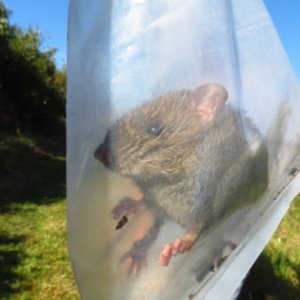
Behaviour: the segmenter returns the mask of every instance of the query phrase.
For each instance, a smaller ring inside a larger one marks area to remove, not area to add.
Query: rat
[[[155,217],[153,226],[143,238],[135,242],[132,247],[121,259],[121,263],[131,257],[130,274],[135,267],[139,272],[145,264],[147,252],[157,237],[160,229],[166,220],[176,221],[186,230],[184,235],[165,245],[160,254],[159,263],[163,266],[167,266],[172,256],[189,251],[201,234],[208,231],[238,209],[256,200],[267,185],[268,178],[267,151],[263,143],[255,150],[251,149],[241,128],[238,111],[227,103],[228,93],[225,87],[216,83],[208,83],[200,86],[194,90],[185,90],[171,91],[145,103],[122,116],[108,130],[104,140],[94,152],[94,156],[109,169],[132,180],[141,189],[142,201],[136,201],[126,197],[111,211],[115,220],[123,215],[137,214],[145,208],[152,210]],[[259,139],[259,133],[249,120],[251,135]]]

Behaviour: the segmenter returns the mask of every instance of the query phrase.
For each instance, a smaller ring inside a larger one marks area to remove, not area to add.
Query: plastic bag
[[[275,229],[288,207],[290,201],[300,189],[299,171],[300,120],[297,114],[300,107],[300,90],[272,23],[262,1],[197,0],[179,1],[122,1],[70,0],[68,43],[68,99],[67,108],[68,130],[67,174],[68,210],[68,238],[70,257],[82,299],[188,299],[214,299],[222,293],[222,299],[228,299],[245,275]]]

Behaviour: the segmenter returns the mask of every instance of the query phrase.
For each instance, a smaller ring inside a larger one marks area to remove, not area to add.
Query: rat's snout
[[[108,166],[109,162],[109,147],[108,143],[104,142],[103,143],[99,145],[99,147],[95,150],[94,155],[94,157],[104,164],[106,166]]]
[[[111,151],[110,130],[108,130],[104,142],[100,144],[94,153],[94,157],[104,164],[104,166],[110,169],[112,169],[114,164],[114,160],[112,156],[113,156]]]

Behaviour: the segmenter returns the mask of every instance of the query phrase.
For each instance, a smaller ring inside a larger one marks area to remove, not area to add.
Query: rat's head
[[[96,150],[94,154],[106,167],[123,175],[139,181],[159,180],[173,181],[179,176],[184,176],[187,166],[188,157],[191,155],[199,141],[199,135],[207,128],[214,123],[222,111],[228,96],[226,89],[222,86],[217,84],[205,84],[193,91],[182,91],[170,92],[135,109],[125,115],[114,124],[108,131],[104,141]]]

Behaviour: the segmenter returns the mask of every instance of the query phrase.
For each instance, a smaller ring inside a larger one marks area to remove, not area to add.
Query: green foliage
[[[65,128],[66,71],[65,69],[61,70],[57,70],[54,62],[55,49],[50,49],[46,51],[39,50],[43,37],[39,30],[31,27],[25,30],[17,26],[13,26],[9,24],[9,13],[1,1],[0,3],[0,130],[27,131],[35,132],[46,136],[55,135],[64,136]]]

